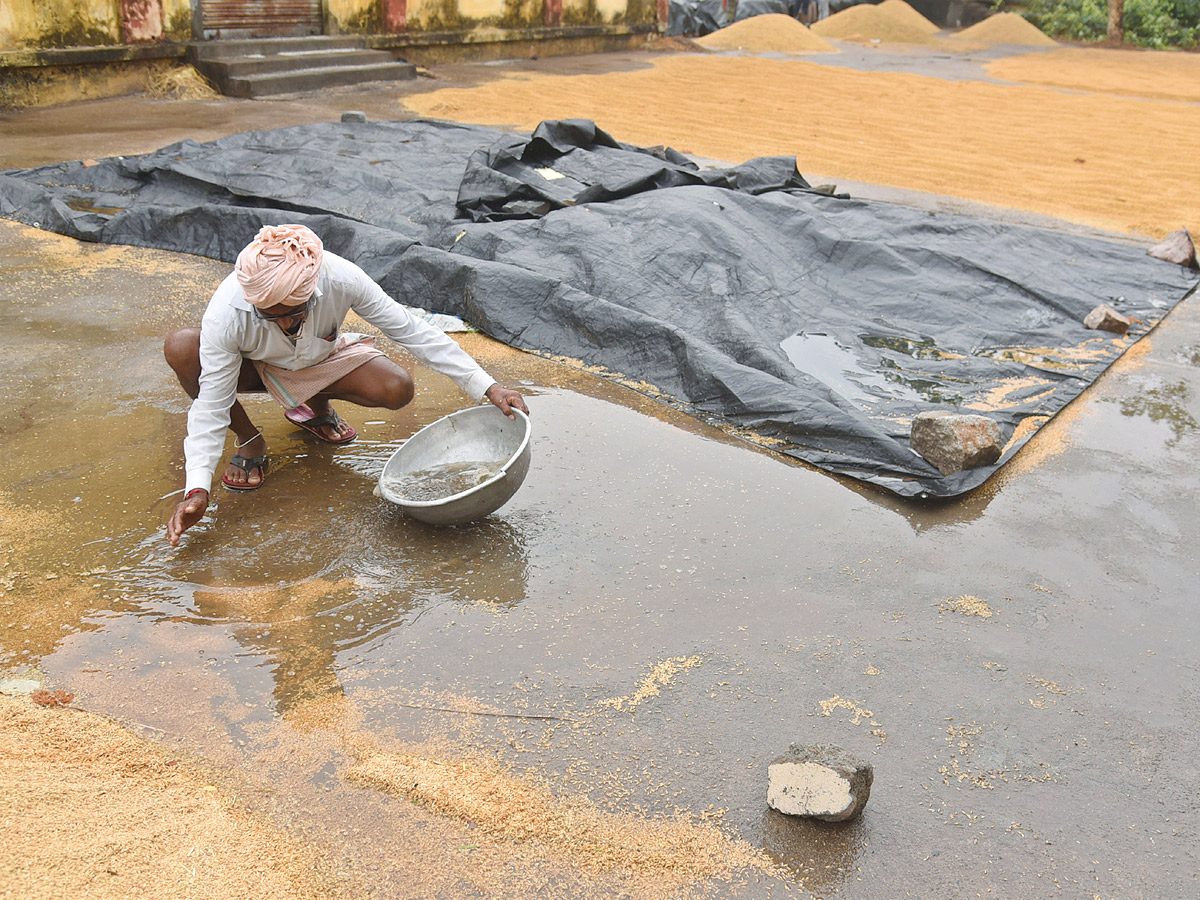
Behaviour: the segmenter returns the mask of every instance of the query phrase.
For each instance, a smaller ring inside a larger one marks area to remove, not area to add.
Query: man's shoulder
[[[352,304],[376,288],[374,281],[363,269],[353,262],[327,251],[323,254],[322,271],[324,287],[343,297]]]
[[[356,264],[349,260],[325,250],[322,257],[322,271],[332,279],[341,281],[348,280],[354,280],[365,276],[363,270]]]

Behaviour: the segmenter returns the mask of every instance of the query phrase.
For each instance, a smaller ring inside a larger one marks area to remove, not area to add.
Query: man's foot
[[[222,484],[231,490],[244,491],[254,490],[261,486],[265,477],[266,453],[267,446],[264,438],[260,434],[250,442],[240,445],[227,467],[222,477]]]
[[[314,400],[308,405],[303,404],[285,412],[285,418],[297,426],[306,430],[325,442],[335,444],[346,444],[357,438],[357,431],[338,415],[331,406],[328,400]]]

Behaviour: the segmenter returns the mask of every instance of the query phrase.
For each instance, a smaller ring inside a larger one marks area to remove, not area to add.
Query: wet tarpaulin
[[[808,187],[790,158],[759,159],[728,170],[702,170],[671,150],[624,145],[587,122],[545,123],[530,139],[450,123],[411,122],[334,123],[236,135],[206,144],[184,142],[141,157],[63,164],[0,174],[0,214],[79,238],[185,251],[231,261],[262,223],[303,222],[321,234],[330,249],[357,261],[400,302],[463,316],[488,334],[522,349],[575,358],[653,387],[687,409],[754,434],[783,453],[905,495],[953,496],[984,482],[996,465],[944,477],[908,447],[909,421],[929,408],[974,411],[994,417],[1009,443],[1002,465],[1038,425],[1069,402],[1196,285],[1194,272],[1147,257],[1140,246],[825,195]],[[1137,321],[1126,338],[1083,328],[1085,314],[1104,301]]]

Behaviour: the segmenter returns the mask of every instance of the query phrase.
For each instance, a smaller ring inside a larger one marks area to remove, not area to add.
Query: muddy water
[[[250,401],[274,459],[266,487],[254,494],[216,493],[213,513],[173,551],[161,528],[178,488],[186,402],[159,360],[161,332],[195,319],[224,265],[166,254],[82,245],[0,221],[0,259],[11,287],[0,298],[1,387],[8,399],[0,496],[0,653],[5,671],[33,670],[146,735],[232,766],[261,786],[247,802],[334,851],[384,896],[618,896],[632,890],[619,874],[589,874],[569,854],[484,839],[476,829],[346,778],[363,746],[499,760],[520,776],[546,779],[556,793],[648,821],[681,811],[766,854],[767,866],[690,884],[694,892],[743,897],[787,896],[793,888],[847,898],[914,896],[1193,896],[1196,886],[1197,619],[1194,614],[1200,315],[1189,300],[1154,334],[1150,350],[1104,379],[985,489],[953,506],[918,507],[863,491],[745,445],[618,386],[472,338],[467,345],[496,376],[525,390],[534,418],[534,465],[520,493],[498,513],[472,527],[424,527],[371,495],[382,462],[418,427],[467,404],[448,382],[419,369],[416,403],[397,414],[342,408],[363,437],[348,448],[317,446],[265,400]],[[834,741],[874,762],[876,783],[864,818],[840,827],[790,821],[765,809],[766,765],[793,741]],[[965,595],[983,600],[992,617],[964,614],[976,604],[948,602]]]

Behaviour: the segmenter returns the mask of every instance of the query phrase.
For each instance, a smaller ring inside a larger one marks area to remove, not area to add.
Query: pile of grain
[[[768,14],[748,18],[700,38],[695,42],[709,49],[742,50],[762,52],[803,53],[814,52],[838,52],[832,46],[801,23],[787,15],[779,14]]]
[[[998,13],[954,35],[956,39],[970,40],[988,44],[1019,44],[1037,46],[1057,46],[1057,42],[1045,34],[1025,19],[1015,13]]]
[[[862,4],[847,8],[813,25],[812,31],[822,36],[854,41],[876,41],[894,43],[931,44],[937,41],[925,29],[909,21],[903,21],[877,6],[868,4]]]
[[[925,17],[917,10],[904,0],[886,0],[878,4],[877,9],[900,21],[919,28],[928,34],[934,34],[941,30],[940,27]]]

